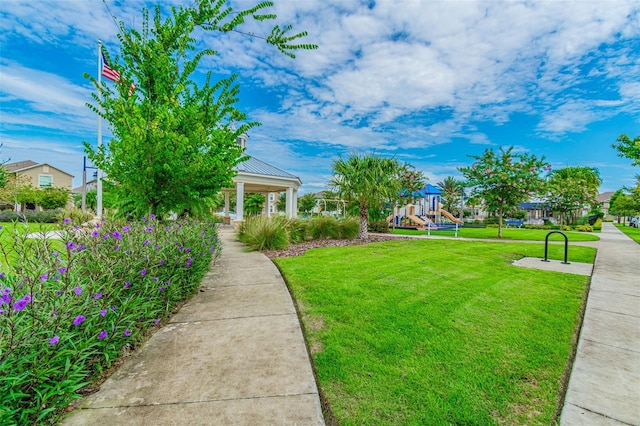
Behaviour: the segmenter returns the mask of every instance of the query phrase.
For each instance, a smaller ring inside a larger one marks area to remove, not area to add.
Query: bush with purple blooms
[[[49,238],[28,239],[18,234],[2,239],[0,272],[0,424],[34,424],[51,423],[72,400],[81,396],[78,391],[97,377],[124,353],[135,349],[147,331],[169,315],[174,307],[194,293],[209,267],[212,257],[217,256],[221,249],[214,224],[190,220],[163,223],[152,217],[139,222],[101,222],[90,228],[82,228],[64,220],[60,241]]]

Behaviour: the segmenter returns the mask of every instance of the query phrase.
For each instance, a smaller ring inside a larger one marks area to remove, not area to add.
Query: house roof
[[[28,169],[38,165],[39,164],[35,162],[30,160],[24,160],[26,161],[22,161],[4,164],[3,168],[4,167],[6,171],[11,173],[19,171],[24,169]]]
[[[247,160],[237,165],[236,168],[237,171],[251,174],[264,175],[277,177],[281,178],[292,179],[298,179],[298,177],[269,164],[254,157],[249,157]]]
[[[29,160],[22,161],[4,164],[3,166],[7,172],[12,173],[16,173],[31,169],[37,167],[45,165],[57,170],[60,172],[72,177],[75,177],[67,172],[48,163],[39,163]]]
[[[597,199],[598,202],[609,202],[614,193],[615,192],[610,191],[608,192],[606,192],[598,194]]]

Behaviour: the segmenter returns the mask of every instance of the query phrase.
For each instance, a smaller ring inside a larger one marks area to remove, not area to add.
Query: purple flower
[[[80,295],[82,291],[82,288],[79,286],[77,287],[76,288],[72,290],[76,295]]]
[[[122,235],[118,231],[114,231],[112,234],[112,236],[113,238],[121,240],[122,239]]]
[[[25,300],[27,299],[23,297],[14,303],[13,308],[16,311],[21,311],[25,309],[28,304],[28,300]]]
[[[64,218],[63,221],[63,223],[67,224],[71,222],[71,219],[69,218]]]
[[[3,272],[0,272],[0,279],[4,279],[5,275]]]
[[[93,296],[94,300],[100,299],[103,295],[102,292],[99,292],[97,293]]]
[[[169,226],[165,226],[165,231],[170,231],[171,228]]]
[[[119,248],[119,245],[116,245],[114,248],[115,251],[119,250],[120,246]]]
[[[170,279],[169,281],[168,279],[166,283],[167,285],[168,287],[171,283]]]
[[[100,310],[100,316],[102,317],[106,316],[107,312],[108,314],[108,309],[104,309]]]
[[[188,253],[192,250],[190,248],[186,248],[183,250],[187,253]]]
[[[66,273],[68,269],[66,267],[62,267],[58,269],[58,270],[60,274],[64,274]]]
[[[150,217],[151,220],[153,220],[157,217],[156,216],[155,214],[151,214]]]
[[[86,318],[82,315],[77,315],[79,316],[76,316],[73,322],[73,325],[76,326],[80,325],[81,323],[85,321]]]
[[[154,277],[151,279],[155,282],[158,282],[159,278],[158,277]]]
[[[149,228],[145,228],[145,231],[149,233],[152,232],[153,228],[151,227],[147,227]]]
[[[54,335],[50,340],[49,338],[49,346],[51,346],[59,343],[59,337],[58,335]]]
[[[100,223],[97,223],[95,226],[96,229],[99,229],[100,227]]]
[[[129,226],[125,226],[124,228],[123,226],[122,232],[125,233],[129,232],[131,228]]]
[[[142,221],[147,221],[147,219],[148,218],[144,217],[143,216]]]
[[[154,325],[156,325],[161,321],[159,319],[155,319],[154,321]]]
[[[102,330],[97,337],[99,339],[105,339],[108,335],[106,331],[104,330]]]
[[[96,230],[94,230],[91,234],[92,238],[93,236],[94,238],[99,236],[100,235],[98,231]]]
[[[164,287],[160,287],[158,290],[160,292],[162,292],[166,289]]]
[[[131,282],[125,282],[124,285],[125,288],[127,288],[131,286]]]
[[[40,276],[40,280],[43,282],[46,282],[48,279],[48,273],[46,273]]]
[[[54,293],[58,296],[59,296],[63,293],[61,292],[63,291],[59,290]]]
[[[116,307],[113,305],[112,304],[111,309],[114,313],[116,311]]]
[[[146,269],[142,269],[141,272],[141,276],[145,276],[147,272]]]
[[[66,243],[66,247],[70,250],[72,250],[76,248],[77,247],[76,244],[71,241],[69,241]]]
[[[132,334],[130,332],[129,329],[125,329],[124,333],[123,334],[128,337]]]
[[[103,240],[108,240],[109,238],[109,234],[105,234],[103,238],[105,239]]]
[[[148,239],[144,241],[143,244],[145,246],[149,244],[150,242]]]
[[[162,258],[161,260],[160,258],[159,265],[163,265],[165,262]]]

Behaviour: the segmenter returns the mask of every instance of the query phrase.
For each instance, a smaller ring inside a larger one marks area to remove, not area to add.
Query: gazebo
[[[230,223],[230,193],[236,192],[236,222],[244,221],[244,193],[261,193],[265,195],[265,204],[263,212],[267,217],[271,215],[270,205],[277,202],[277,195],[270,198],[270,194],[286,193],[286,202],[285,213],[287,218],[297,217],[297,192],[302,183],[300,178],[254,157],[250,157],[236,166],[237,173],[233,180],[236,187],[223,189],[224,195],[224,223]],[[246,148],[247,135],[238,136],[238,142],[242,148]]]

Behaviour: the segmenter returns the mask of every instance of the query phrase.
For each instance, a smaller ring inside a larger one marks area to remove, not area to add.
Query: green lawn
[[[561,393],[561,386],[588,281],[588,277],[518,268],[509,263],[524,256],[542,257],[543,248],[538,244],[466,242],[458,240],[402,240],[367,245],[310,250],[304,256],[276,259],[293,292],[301,312],[321,388],[339,425],[375,424],[432,425],[550,424],[555,420]],[[570,247],[570,261],[593,262],[596,249],[585,247]],[[562,246],[550,246],[550,258],[562,259]]]
[[[615,226],[628,236],[634,240],[639,244],[640,244],[640,228],[635,228],[621,224],[615,224]]]
[[[44,232],[61,228],[58,224],[44,223],[24,223],[0,222],[1,229],[0,230],[0,255],[0,273],[5,260],[3,254],[4,249],[9,249],[13,245],[12,241],[13,241],[14,230],[17,229],[20,234],[39,232]],[[62,249],[64,246],[60,241],[53,241],[52,244],[57,245]],[[9,257],[16,256],[12,253],[9,253]],[[9,260],[11,263],[11,258]]]
[[[551,230],[521,229],[518,228],[502,228],[503,239],[512,240],[525,240],[544,241],[547,235]],[[473,238],[482,238],[497,239],[497,228],[469,228],[461,227],[458,232],[458,237]],[[598,236],[593,234],[574,231],[561,231],[567,235],[569,242],[574,241],[595,241],[600,240]],[[394,233],[402,235],[427,235],[429,231],[421,231],[409,229],[396,229]],[[441,231],[431,231],[431,235],[438,236],[455,236],[455,230],[443,230]],[[552,234],[549,241],[565,241],[560,234]]]

